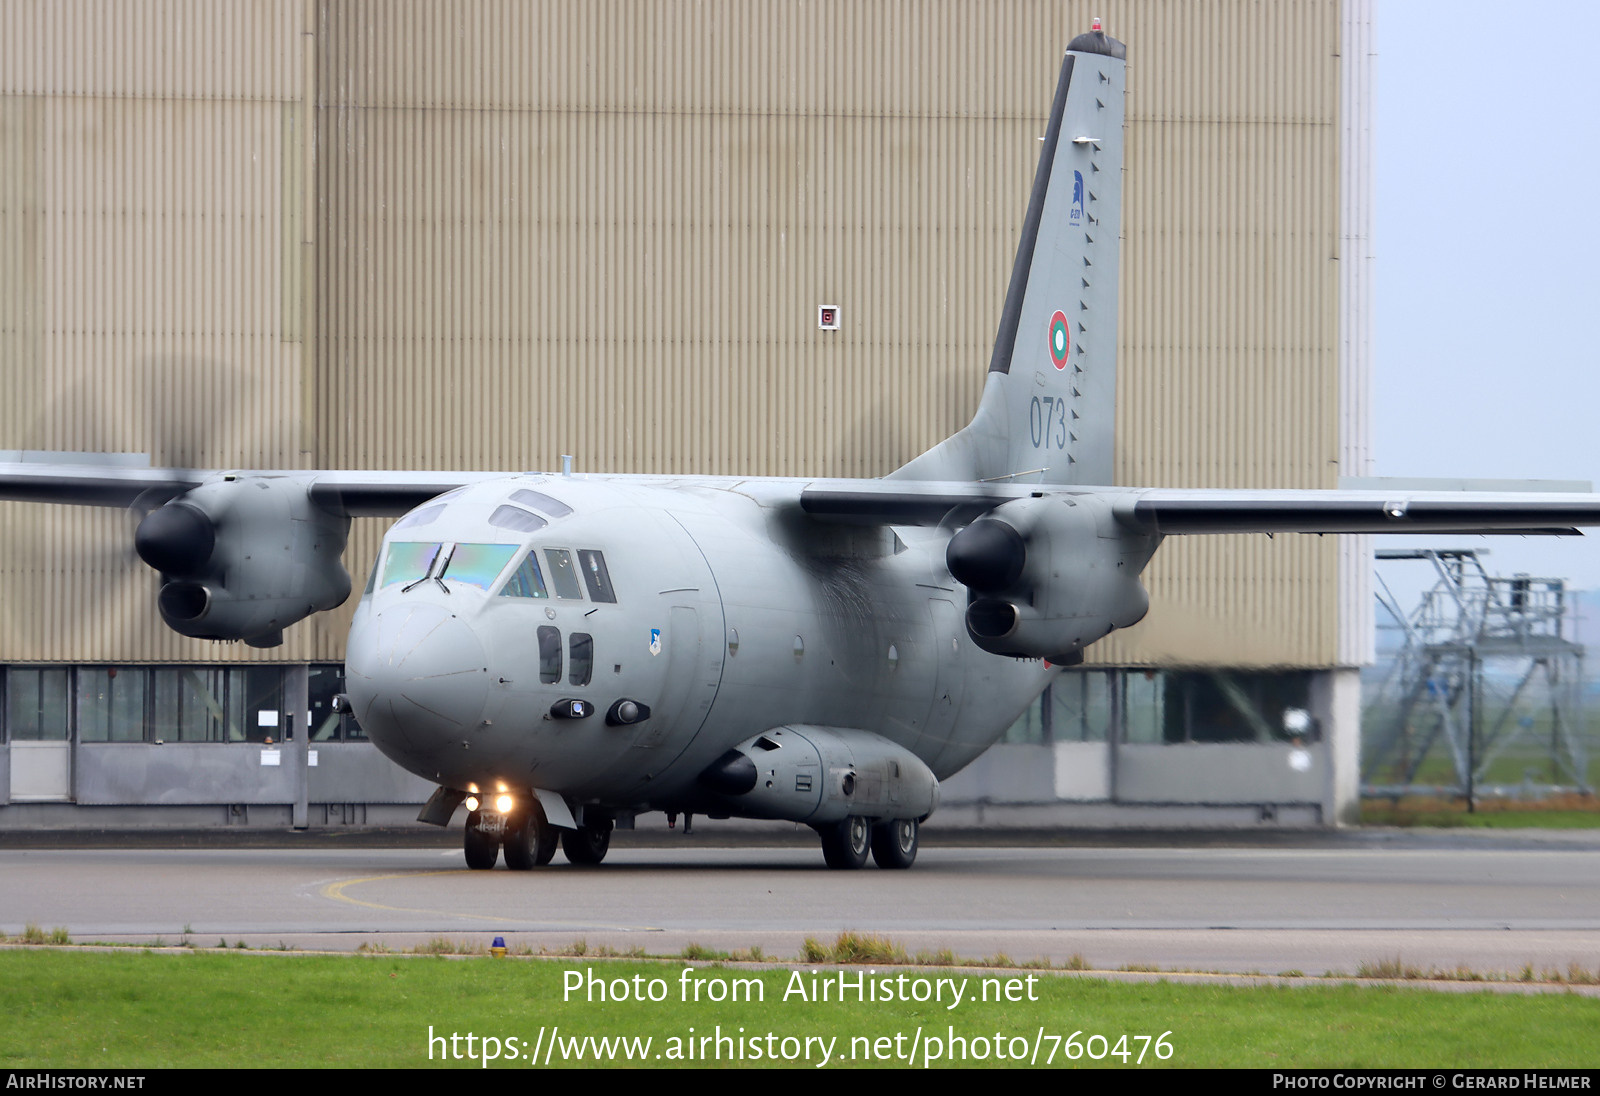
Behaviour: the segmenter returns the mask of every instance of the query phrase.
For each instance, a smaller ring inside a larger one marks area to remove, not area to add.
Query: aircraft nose
[[[488,670],[484,647],[471,626],[438,604],[420,602],[389,607],[377,612],[352,631],[347,652],[347,688],[357,717],[371,739],[381,747],[390,746],[405,752],[437,749],[443,736],[454,738],[481,725],[488,691]]]

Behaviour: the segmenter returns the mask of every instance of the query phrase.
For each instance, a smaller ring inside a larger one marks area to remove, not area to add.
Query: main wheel
[[[872,856],[878,867],[885,869],[905,869],[911,867],[917,856],[919,840],[919,822],[915,819],[884,820],[872,826],[871,843]]]
[[[849,816],[841,822],[819,828],[824,858],[830,868],[843,870],[858,869],[865,865],[870,845],[870,829],[866,819],[859,816]]]
[[[597,823],[585,825],[576,830],[565,830],[561,832],[561,846],[569,862],[576,865],[596,865],[602,862],[608,850],[613,827],[612,819],[602,819]]]
[[[526,808],[508,825],[503,843],[507,867],[513,870],[527,870],[549,864],[553,857],[559,840],[559,831],[549,823],[541,805],[535,797],[529,801]]]
[[[483,830],[480,824],[480,812],[474,811],[469,814],[464,835],[464,849],[466,864],[470,870],[488,870],[493,869],[499,857],[500,849],[500,841],[497,835]]]

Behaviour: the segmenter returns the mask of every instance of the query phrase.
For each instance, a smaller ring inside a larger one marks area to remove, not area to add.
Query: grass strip
[[[556,1038],[651,1038],[636,1066],[715,1065],[693,1041],[722,1036],[723,1065],[806,1064],[784,1060],[784,1049],[832,1039],[830,1065],[902,1065],[916,1032],[925,1056],[940,1039],[938,1064],[1018,1066],[1013,1050],[1041,1045],[1040,1066],[1054,1047],[1056,1065],[1122,1065],[1119,1038],[1131,1065],[1143,1047],[1145,1066],[1484,1068],[1592,1066],[1600,1001],[1568,994],[1441,993],[1385,986],[1321,985],[1250,987],[1165,983],[1126,984],[1026,970],[881,969],[865,983],[878,987],[883,979],[965,979],[964,1000],[952,1009],[953,986],[942,1001],[839,1000],[840,974],[850,987],[859,968],[821,966],[744,969],[697,961],[533,960],[398,955],[324,956],[209,949],[114,953],[17,949],[0,952],[0,1005],[7,1020],[0,1042],[0,1068],[468,1066],[466,1034],[473,1033],[480,1058],[488,1035],[505,1056],[488,1065],[521,1067]],[[549,1064],[594,1067],[597,1047],[563,1043],[585,1058]],[[1149,1047],[1164,1031],[1173,1054],[1163,1063]],[[1066,1058],[1074,1031],[1078,1048],[1101,1056]],[[1015,1000],[978,1000],[987,977],[993,994]],[[852,1061],[872,1053],[889,1054],[885,1061]],[[609,987],[600,1001],[590,976]],[[611,999],[625,983],[630,1000]],[[569,969],[580,989],[567,993]]]

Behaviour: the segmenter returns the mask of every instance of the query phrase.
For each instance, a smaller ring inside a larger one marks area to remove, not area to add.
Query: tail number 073
[[[1032,396],[1030,406],[1030,434],[1033,447],[1037,449],[1065,449],[1068,441],[1067,416],[1067,401],[1064,397],[1042,396]]]

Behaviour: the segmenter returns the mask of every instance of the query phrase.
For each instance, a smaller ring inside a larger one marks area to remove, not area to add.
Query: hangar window
[[[66,741],[70,734],[70,716],[68,670],[64,669],[8,668],[5,677],[6,701],[6,727],[10,741]]]
[[[582,600],[583,596],[581,591],[570,551],[563,549],[545,549],[545,556],[551,572],[551,582],[559,599]]]
[[[224,667],[202,665],[147,667],[6,668],[5,731],[13,741],[78,741],[84,743],[275,743],[287,739],[289,723],[284,670],[278,666]],[[313,741],[360,741],[366,738],[352,714],[333,712],[333,696],[344,689],[343,668],[335,664],[312,665],[308,678],[311,737]]]
[[[1302,709],[1309,707],[1309,675],[1304,673],[1248,673],[1209,671],[1167,674],[1163,735],[1165,742],[1269,742],[1289,740],[1284,728],[1284,711],[1291,707]]]
[[[501,596],[544,599],[549,596],[535,551],[529,552],[522,563],[507,581],[501,592]]]
[[[1289,742],[1295,736],[1285,728],[1285,712],[1310,708],[1310,674],[1298,671],[1263,673],[1211,670],[1180,671],[1130,668],[1110,670],[1075,670],[1062,673],[1010,728],[1002,741],[1014,744],[1040,744],[1115,740],[1132,744],[1251,743]],[[1300,735],[1302,741],[1315,740],[1315,723],[1311,732]]]
[[[615,603],[616,599],[603,553],[596,550],[579,550],[578,555],[586,586],[591,600],[600,603]]]
[[[540,664],[540,681],[545,684],[555,684],[561,679],[562,660],[561,634],[557,628],[549,626],[541,626],[537,630]]]
[[[229,670],[186,667],[150,670],[151,705],[147,740],[162,742],[211,742],[244,741],[244,689],[229,689]]]
[[[1037,701],[1029,707],[1006,734],[1003,741],[1015,744],[1047,744],[1057,742],[1102,742],[1108,739],[1112,716],[1110,700],[1114,672],[1097,670],[1083,671],[1068,671],[1056,678]]]
[[[90,742],[141,742],[145,740],[145,718],[147,675],[141,669],[114,667],[79,669],[77,673],[77,710],[81,741]]]
[[[308,689],[310,709],[311,742],[363,741],[366,737],[354,714],[348,711],[341,713],[333,710],[333,698],[345,688],[344,669],[340,664],[311,665],[309,672]]]
[[[1123,704],[1124,740],[1133,743],[1266,743],[1290,741],[1292,735],[1284,729],[1285,710],[1309,708],[1311,674],[1304,672],[1257,673],[1214,670],[1126,672]]]

